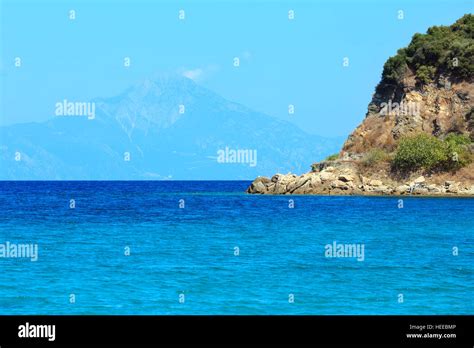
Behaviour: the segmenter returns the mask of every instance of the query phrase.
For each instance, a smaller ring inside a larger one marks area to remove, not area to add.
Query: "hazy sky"
[[[473,9],[473,0],[441,0],[289,1],[102,1],[41,1],[1,0],[1,69],[2,91],[0,125],[45,120],[54,117],[54,103],[62,100],[85,101],[97,97],[114,96],[135,83],[162,73],[184,74],[227,98],[268,114],[289,120],[311,133],[329,136],[347,135],[363,118],[386,59],[408,43],[415,32],[425,32],[429,26],[450,24]],[[295,104],[295,114],[288,115],[288,104]],[[130,57],[131,67],[124,67],[124,57]],[[179,20],[179,10],[185,10],[185,20]],[[15,57],[21,58],[21,68],[15,67]],[[240,67],[234,67],[234,57],[240,57]],[[349,67],[343,67],[343,57],[349,57]],[[288,10],[294,10],[295,19],[288,19]],[[69,19],[71,9],[75,11],[75,20]],[[399,19],[401,9],[405,18]]]

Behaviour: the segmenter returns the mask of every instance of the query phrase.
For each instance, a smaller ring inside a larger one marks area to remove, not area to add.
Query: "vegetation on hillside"
[[[398,171],[413,171],[419,169],[444,171],[451,170],[455,170],[470,164],[472,156],[467,146],[472,142],[467,136],[451,133],[443,140],[429,134],[421,133],[414,136],[406,137],[401,139],[396,150],[392,163],[392,167]]]
[[[473,78],[474,74],[474,16],[470,14],[466,14],[451,26],[434,26],[429,28],[426,34],[415,34],[412,39],[408,47],[400,49],[395,56],[388,59],[384,66],[382,77],[383,82],[390,84],[399,84],[408,69],[414,72],[419,83],[426,84],[436,80],[442,74],[451,76],[452,78],[462,80],[469,80]]]
[[[405,137],[400,140],[395,151],[390,153],[378,148],[374,148],[367,152],[361,160],[361,164],[365,167],[374,167],[381,163],[387,163],[397,172],[409,173],[421,169],[429,171],[438,171],[440,172],[457,170],[468,165],[473,162],[474,156],[470,151],[471,140],[468,136],[452,133],[441,139],[426,133],[421,133],[414,135]]]
[[[385,162],[390,160],[390,154],[389,154],[383,150],[378,148],[374,148],[367,152],[362,160],[362,164],[366,167],[372,167],[378,164],[378,163]]]
[[[338,159],[339,155],[338,153],[334,154],[333,154],[327,157],[326,157],[325,161],[333,161]]]

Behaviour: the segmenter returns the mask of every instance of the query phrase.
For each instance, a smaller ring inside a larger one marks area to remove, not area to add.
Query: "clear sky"
[[[345,136],[362,120],[386,59],[408,43],[415,32],[425,32],[430,25],[449,25],[466,13],[472,13],[474,1],[470,0],[406,0],[248,1],[136,1],[83,1],[1,0],[1,48],[0,75],[2,82],[0,125],[45,120],[54,117],[54,103],[64,99],[84,101],[97,97],[114,96],[135,83],[162,73],[184,74],[229,99],[274,116],[289,120],[310,133],[328,136]],[[295,104],[295,114],[288,115],[288,104]],[[124,67],[124,57],[131,57],[131,67]],[[240,68],[233,67],[234,57],[240,57]],[[21,68],[15,67],[15,57],[21,57]],[[179,20],[179,10],[185,10],[185,20]],[[349,67],[343,67],[343,57],[349,57]],[[295,18],[289,21],[288,10],[294,10]],[[70,20],[70,10],[74,10],[76,19]],[[398,19],[402,10],[404,19]]]

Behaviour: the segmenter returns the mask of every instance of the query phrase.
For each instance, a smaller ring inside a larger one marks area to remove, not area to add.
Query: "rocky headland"
[[[364,120],[349,136],[339,153],[328,157],[325,161],[312,164],[310,172],[300,175],[290,173],[256,178],[247,190],[250,194],[316,194],[339,195],[439,195],[474,196],[474,16],[468,13],[450,26],[431,27],[426,34],[415,34],[409,46],[400,50],[385,63],[380,83],[377,85]]]

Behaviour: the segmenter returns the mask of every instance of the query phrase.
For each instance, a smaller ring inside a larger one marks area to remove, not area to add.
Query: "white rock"
[[[436,185],[434,184],[432,184],[427,186],[428,191],[434,193],[440,193],[442,192],[440,188]]]
[[[335,175],[333,173],[325,171],[324,171],[320,173],[320,177],[321,181],[330,181],[335,179]]]
[[[286,191],[286,185],[282,184],[279,182],[277,182],[275,186],[274,193],[278,194],[282,194],[286,193],[287,189]]]
[[[254,191],[260,193],[264,193],[266,190],[266,186],[260,181],[258,181],[258,182],[254,184]]]
[[[382,181],[375,179],[371,179],[373,180],[370,180],[369,184],[372,186],[381,186],[383,184]]]
[[[410,187],[411,186],[405,185],[401,185],[399,186],[394,190],[398,193],[407,193],[409,191]]]
[[[332,166],[327,166],[329,167],[325,168],[325,171],[328,172],[332,172],[336,169]]]
[[[321,180],[320,175],[314,174],[311,177],[311,185],[312,187],[316,187],[321,184]]]
[[[417,178],[414,180],[415,185],[416,184],[420,184],[425,182],[425,180],[424,176],[421,176]]]

